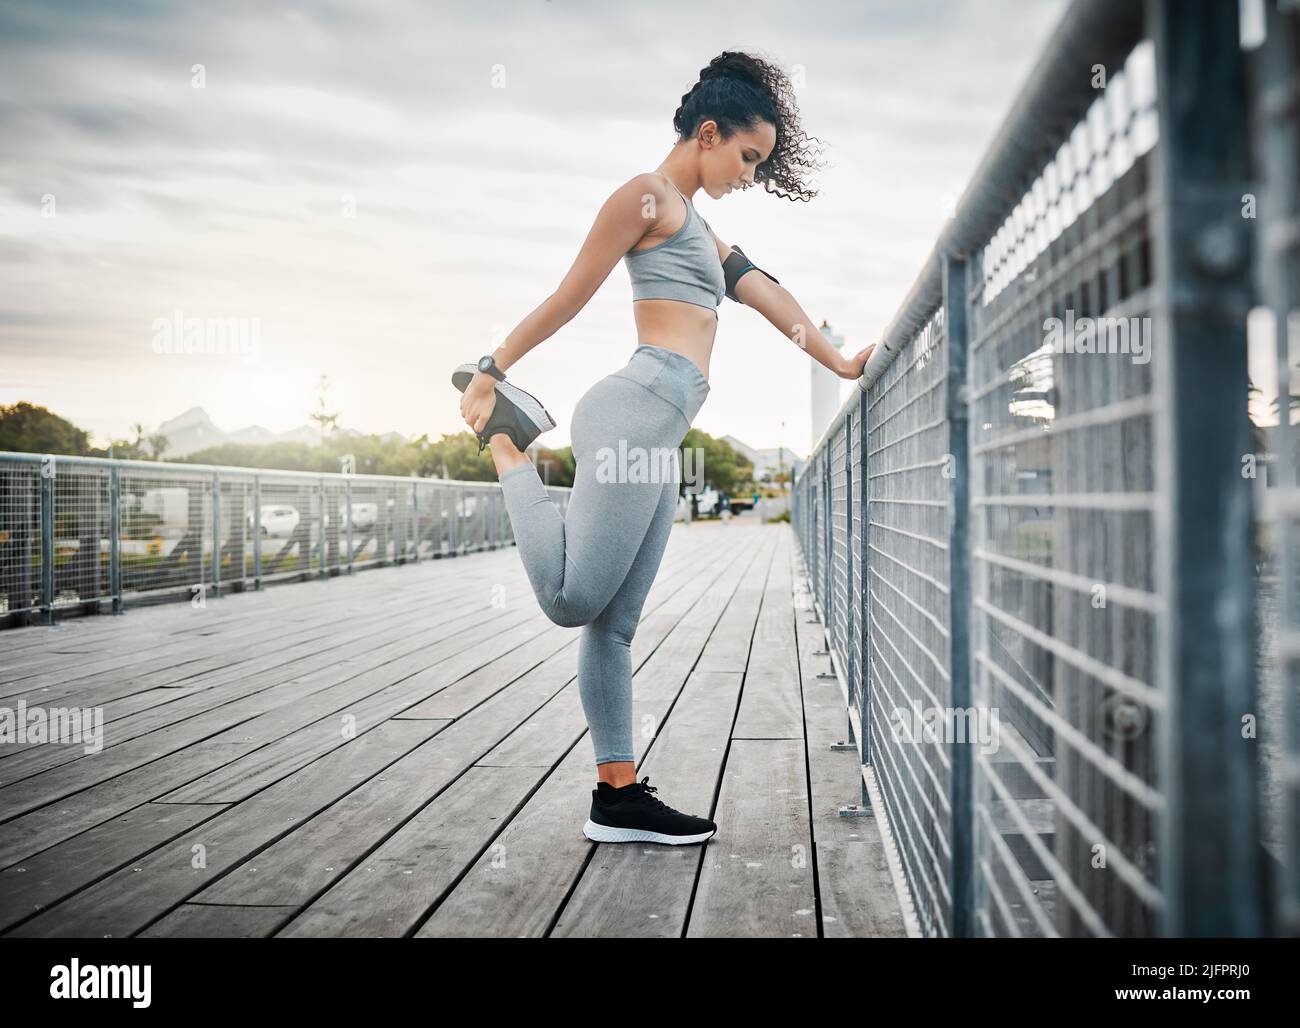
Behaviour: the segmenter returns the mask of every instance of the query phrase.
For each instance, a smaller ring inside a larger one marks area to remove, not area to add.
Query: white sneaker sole
[[[600,824],[588,819],[583,829],[584,835],[593,841],[602,842],[653,842],[673,845],[688,844],[704,841],[715,835],[716,830],[692,835],[667,835],[647,830],[618,828]]]
[[[541,433],[557,427],[557,424],[536,398],[508,382],[495,382],[495,388],[501,392],[527,417],[536,425]],[[457,368],[457,372],[466,372],[471,376],[479,370],[475,364],[463,364]]]

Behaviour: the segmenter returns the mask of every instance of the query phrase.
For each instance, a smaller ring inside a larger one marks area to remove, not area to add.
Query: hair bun
[[[761,86],[764,81],[761,70],[755,67],[752,57],[742,52],[724,51],[711,60],[709,65],[700,72],[700,82],[711,78],[724,77],[737,79]]]

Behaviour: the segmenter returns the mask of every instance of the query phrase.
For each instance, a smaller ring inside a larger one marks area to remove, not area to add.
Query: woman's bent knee
[[[572,599],[562,596],[555,596],[543,606],[544,612],[552,622],[561,627],[580,627],[589,624],[599,616],[602,608],[589,599]]]

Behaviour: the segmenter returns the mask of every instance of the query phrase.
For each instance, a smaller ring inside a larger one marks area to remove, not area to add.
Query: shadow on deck
[[[0,752],[0,931],[9,936],[902,936],[904,922],[874,819],[839,816],[840,807],[862,802],[861,769],[854,751],[831,747],[848,736],[844,699],[821,649],[822,629],[801,606],[807,591],[791,528],[740,522],[676,525],[633,646],[638,768],[673,806],[714,817],[720,833],[704,847],[591,843],[581,834],[596,776],[576,681],[579,629],[557,628],[541,614],[514,549],[209,600],[204,608],[181,605],[15,630],[0,636],[0,706],[103,708],[103,751],[87,754],[83,743],[10,743]]]

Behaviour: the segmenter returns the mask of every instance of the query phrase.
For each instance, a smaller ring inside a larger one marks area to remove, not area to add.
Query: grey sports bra
[[[632,284],[633,300],[660,298],[679,300],[710,308],[716,313],[725,292],[725,280],[715,241],[707,222],[697,213],[689,199],[673,184],[686,203],[687,213],[682,226],[668,239],[645,250],[630,250],[624,256]]]

